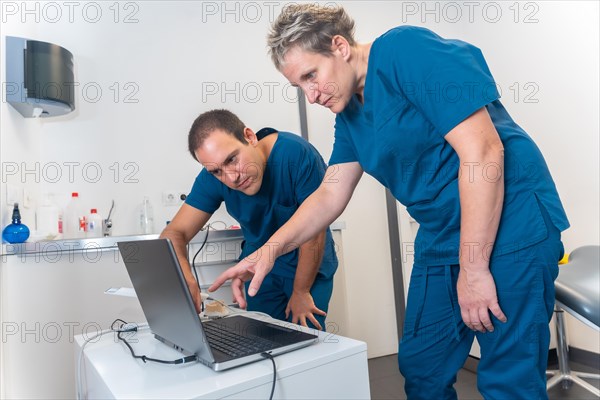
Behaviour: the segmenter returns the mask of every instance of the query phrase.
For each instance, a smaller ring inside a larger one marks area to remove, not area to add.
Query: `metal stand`
[[[557,351],[559,370],[549,370],[545,373],[552,376],[547,382],[547,389],[551,388],[560,382],[563,389],[569,389],[573,383],[578,384],[596,396],[600,397],[600,390],[581,378],[585,378],[600,379],[600,375],[598,374],[580,372],[571,370],[569,366],[568,349],[568,345],[566,339],[566,332],[564,320],[564,311],[557,305],[555,309],[556,319],[557,343]]]

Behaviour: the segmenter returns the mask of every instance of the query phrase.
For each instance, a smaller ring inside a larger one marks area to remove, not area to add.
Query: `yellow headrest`
[[[563,257],[559,262],[558,264],[560,265],[568,263],[569,255],[569,253],[565,253]]]

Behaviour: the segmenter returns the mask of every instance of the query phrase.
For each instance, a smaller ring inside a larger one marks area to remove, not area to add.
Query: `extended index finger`
[[[225,271],[218,276],[208,290],[210,292],[216,291],[220,287],[227,281],[235,278],[240,277],[246,272],[246,267],[238,263],[237,265],[230,268]]]
[[[248,290],[248,295],[253,296],[255,296],[258,291],[259,290],[266,275],[265,271],[261,269],[256,271],[250,283]]]

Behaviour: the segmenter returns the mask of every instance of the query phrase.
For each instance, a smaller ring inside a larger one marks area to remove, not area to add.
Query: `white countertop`
[[[206,396],[213,398],[222,398],[269,383],[273,380],[273,367],[269,360],[260,361],[223,371],[217,372],[202,364],[198,363],[175,365],[168,365],[132,359],[129,351],[123,343],[117,343],[116,335],[111,332],[91,341],[85,348],[85,365],[81,367],[89,372],[90,364],[102,378],[104,390],[108,388],[113,398],[198,398]],[[278,381],[341,360],[358,355],[364,356],[366,380],[368,382],[368,373],[366,369],[366,343],[325,332],[301,328],[319,335],[319,340],[313,345],[284,354],[275,357]],[[144,354],[150,357],[169,360],[180,358],[181,354],[153,337],[147,328],[129,337],[136,354]],[[81,335],[75,337],[78,355],[85,338]],[[87,393],[92,399],[99,395],[92,387],[92,393]],[[365,388],[368,394],[368,383]],[[305,385],[313,385],[310,381]],[[343,375],[343,371],[338,372]]]

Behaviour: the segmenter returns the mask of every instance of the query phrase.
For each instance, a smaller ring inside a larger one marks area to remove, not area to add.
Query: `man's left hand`
[[[315,306],[314,301],[310,293],[311,292],[300,292],[294,291],[289,301],[285,311],[286,318],[288,318],[291,310],[292,316],[292,323],[298,323],[303,326],[307,327],[307,319],[311,321],[314,326],[319,330],[323,329],[313,314],[317,314],[322,316],[326,316],[326,313]]]

